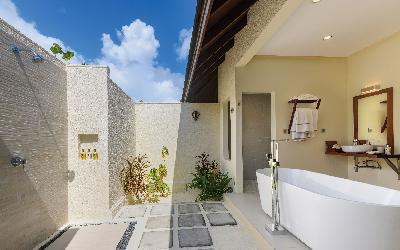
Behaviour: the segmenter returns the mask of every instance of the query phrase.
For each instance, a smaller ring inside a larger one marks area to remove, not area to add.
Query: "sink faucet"
[[[358,145],[358,139],[353,139],[353,145]]]

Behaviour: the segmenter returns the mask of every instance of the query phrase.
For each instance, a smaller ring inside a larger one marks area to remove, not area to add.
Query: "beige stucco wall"
[[[167,183],[171,186],[174,194],[185,191],[185,184],[191,180],[190,173],[194,171],[195,156],[205,152],[209,153],[212,159],[219,159],[219,104],[197,104],[187,103],[165,104],[135,103],[136,123],[136,154],[147,154],[152,165],[155,167],[162,162],[161,153],[161,147],[166,146],[169,150],[170,155],[166,162],[168,169]],[[192,113],[195,109],[200,112],[200,118],[195,122],[192,117]]]
[[[346,80],[347,75],[346,58],[294,57],[256,56],[244,67],[238,68],[236,72],[236,80],[237,102],[241,102],[241,93],[274,93],[276,133],[278,139],[291,138],[283,130],[288,128],[292,107],[288,102],[291,97],[306,93],[311,93],[323,99],[319,111],[318,128],[327,130],[324,134],[320,132],[316,137],[302,142],[280,142],[280,162],[283,167],[298,168],[323,173],[340,177],[347,177],[346,158],[327,156],[325,152],[325,140],[337,140],[341,143],[346,143],[347,139],[346,104]],[[239,106],[236,111],[241,116],[242,111]]]
[[[391,37],[358,52],[348,58],[348,92],[347,96],[348,102],[347,112],[348,118],[348,141],[353,140],[353,128],[352,97],[360,94],[362,87],[372,82],[377,82],[381,84],[381,88],[394,87],[394,132],[395,152],[400,152],[400,141],[397,136],[400,129],[400,75],[400,59],[400,32]],[[391,188],[400,189],[400,183],[395,172],[382,162],[383,170],[362,169],[355,173],[353,167],[353,162],[350,158],[348,168],[348,172],[349,178],[360,181]]]
[[[262,46],[267,41],[286,19],[302,2],[302,0],[276,0],[272,1],[268,0],[259,0],[251,7],[248,13],[248,25],[235,35],[235,44],[233,48],[227,52],[225,61],[219,66],[218,73],[218,97],[220,105],[220,112],[223,113],[223,104],[229,100],[232,104],[234,109],[236,109],[237,100],[239,95],[236,91],[236,80],[235,76],[237,67],[246,65]],[[231,114],[232,126],[232,157],[228,160],[224,158],[224,150],[220,149],[220,156],[222,168],[228,171],[235,181],[235,192],[243,192],[243,172],[241,140],[240,132],[241,130],[241,115],[234,112]],[[222,131],[224,125],[223,120],[223,116],[220,116],[220,127]],[[224,140],[223,133],[221,133],[220,140],[221,148],[224,144]]]
[[[24,36],[0,19],[0,229],[0,249],[31,249],[37,244],[45,239],[68,221],[67,166],[67,91],[65,65],[29,39]],[[32,54],[22,51],[18,56],[10,50],[14,44],[22,48],[30,48],[41,54],[46,60],[41,63],[32,63]],[[10,160],[13,155],[25,158],[27,162],[24,168],[11,166]]]

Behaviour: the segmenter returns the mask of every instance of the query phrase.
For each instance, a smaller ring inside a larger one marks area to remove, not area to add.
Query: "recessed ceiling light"
[[[324,36],[323,39],[325,41],[329,40],[334,37],[332,36],[334,35],[326,35],[328,36]]]
[[[322,0],[312,0],[313,3],[317,3],[321,1]]]

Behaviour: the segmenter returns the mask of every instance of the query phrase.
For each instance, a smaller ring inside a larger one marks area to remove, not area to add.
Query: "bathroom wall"
[[[0,235],[1,249],[31,249],[37,244],[45,239],[68,221],[67,164],[68,155],[67,151],[67,91],[65,65],[29,39],[0,19],[0,225],[1,231]],[[10,48],[14,44],[22,48],[34,49],[46,59],[41,63],[32,63],[32,54],[25,52],[14,54]],[[22,157],[26,159],[25,167],[11,167],[10,160],[13,155]]]
[[[236,81],[237,103],[241,102],[241,93],[273,93],[272,103],[275,108],[275,114],[272,118],[272,123],[276,123],[276,137],[280,139],[291,137],[283,131],[288,128],[293,105],[287,103],[289,99],[300,94],[307,93],[314,94],[322,99],[319,111],[318,125],[319,129],[325,129],[324,134],[320,131],[316,137],[302,142],[281,142],[279,159],[283,167],[298,168],[340,177],[347,177],[346,158],[325,155],[325,140],[337,140],[341,143],[345,143],[347,139],[346,133],[347,129],[346,114],[347,105],[346,95],[347,67],[345,58],[299,57],[256,56],[244,67],[236,68]],[[238,106],[236,115],[241,117],[242,110]]]
[[[68,208],[69,222],[73,223],[111,218],[111,213],[109,209],[110,200],[109,173],[109,136],[108,93],[109,71],[108,67],[104,66],[78,65],[67,65],[68,100],[68,169],[70,172],[70,179],[68,185],[69,196],[68,197]],[[90,148],[92,153],[95,147],[99,154],[99,160],[80,160],[79,155],[81,145],[86,151]]]
[[[135,110],[133,100],[128,96],[109,78],[108,85],[108,132],[109,172],[110,209],[113,215],[116,213],[123,203],[125,198],[120,181],[120,172],[125,163],[125,159],[130,155],[135,155],[135,137],[136,133],[135,128]]]
[[[398,33],[382,41],[360,51],[354,54],[348,58],[348,88],[347,93],[348,105],[347,109],[348,131],[348,142],[352,141],[353,137],[353,124],[352,101],[353,96],[361,94],[361,88],[370,83],[376,82],[381,84],[381,88],[394,87],[394,132],[395,144],[394,148],[396,153],[400,153],[400,141],[397,136],[400,129],[400,70],[400,62],[399,58],[400,54],[400,33]],[[382,161],[383,170],[365,169],[360,169],[358,173],[355,173],[353,168],[354,164],[353,160],[349,158],[348,171],[348,176],[351,179],[400,190],[400,183],[395,172]]]
[[[209,153],[212,159],[219,160],[219,104],[213,104],[177,103],[173,104],[135,103],[136,123],[136,154],[147,154],[152,166],[157,166],[162,162],[161,153],[162,146],[166,146],[169,150],[170,154],[166,161],[168,171],[167,182],[172,188],[174,194],[185,191],[185,184],[192,180],[190,173],[194,171],[195,156],[205,152]],[[195,122],[192,117],[192,112],[196,110],[200,112],[200,118]]]

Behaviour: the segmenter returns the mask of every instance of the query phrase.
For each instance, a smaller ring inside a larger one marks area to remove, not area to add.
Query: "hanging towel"
[[[293,123],[290,131],[292,136],[292,139],[297,141],[301,141],[314,137],[317,130],[318,112],[318,110],[314,108],[297,108],[293,118]]]
[[[318,97],[311,94],[302,94],[298,96],[296,96],[291,98],[290,101],[295,100],[316,100],[320,99]]]

